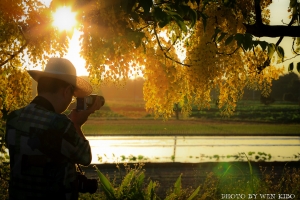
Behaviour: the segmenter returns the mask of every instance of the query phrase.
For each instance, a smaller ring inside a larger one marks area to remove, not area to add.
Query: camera
[[[96,97],[99,95],[93,94],[92,95],[85,97],[81,98],[77,97],[76,100],[76,109],[79,110],[86,110],[91,106],[92,106],[96,99]],[[104,106],[105,100],[103,96],[99,96],[100,100],[100,107]]]
[[[89,192],[91,194],[95,193],[97,191],[98,185],[97,179],[88,179],[86,176],[79,172],[76,173],[78,173],[77,178],[78,176],[78,192],[82,193],[86,193]]]

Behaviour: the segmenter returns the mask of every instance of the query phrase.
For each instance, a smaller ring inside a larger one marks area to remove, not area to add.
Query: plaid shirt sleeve
[[[65,129],[63,135],[61,146],[61,153],[65,156],[71,160],[69,161],[79,164],[84,165],[86,166],[90,164],[92,159],[91,150],[89,143],[89,141],[82,137],[77,133],[75,128],[74,125],[71,120],[64,115],[64,125]]]
[[[51,197],[69,194],[73,191],[72,183],[77,177],[75,163],[88,166],[91,162],[91,149],[88,141],[79,136],[71,120],[65,115],[55,113],[39,107],[35,104],[29,104],[28,106],[10,113],[6,123],[6,133],[5,137],[7,146],[9,150],[10,160],[10,173],[9,194],[11,199],[57,199]]]

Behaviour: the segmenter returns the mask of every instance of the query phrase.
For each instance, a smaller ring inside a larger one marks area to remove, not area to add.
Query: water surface
[[[86,137],[90,142],[92,148],[93,158],[92,163],[96,164],[107,163],[138,162],[174,162],[191,163],[206,162],[247,161],[247,159],[255,161],[298,161],[300,156],[300,136],[98,136],[96,137]]]

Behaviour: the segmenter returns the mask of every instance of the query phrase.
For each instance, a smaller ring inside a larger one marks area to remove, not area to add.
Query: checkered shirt
[[[67,199],[73,191],[74,186],[72,185],[76,179],[77,175],[75,163],[85,165],[89,165],[91,161],[91,149],[88,141],[78,135],[74,126],[70,119],[65,115],[55,113],[51,104],[45,99],[41,97],[38,97],[29,105],[13,112],[9,116],[6,125],[6,138],[7,146],[9,150],[11,170],[9,191],[10,199]]]

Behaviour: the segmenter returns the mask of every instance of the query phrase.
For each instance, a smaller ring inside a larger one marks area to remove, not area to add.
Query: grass
[[[160,120],[147,120],[143,119],[135,120],[106,120],[94,118],[87,121],[87,123],[83,127],[83,132],[87,135],[157,135],[175,135],[173,134],[182,135],[300,135],[300,124],[281,124],[259,123],[251,123],[229,122],[219,121],[197,120],[169,120],[165,122]]]
[[[235,114],[229,118],[223,118],[220,114],[219,110],[213,103],[210,109],[206,109],[198,110],[194,107],[191,116],[185,118],[180,115],[179,121],[175,119],[175,115],[170,119],[166,121],[159,119],[154,120],[153,116],[145,111],[144,102],[139,101],[135,102],[124,101],[120,102],[116,101],[108,101],[103,108],[91,115],[89,119],[83,127],[83,130],[86,135],[177,135],[264,135],[300,135],[300,109],[299,104],[283,102],[279,102],[266,106],[256,101],[242,101],[238,103]]]

